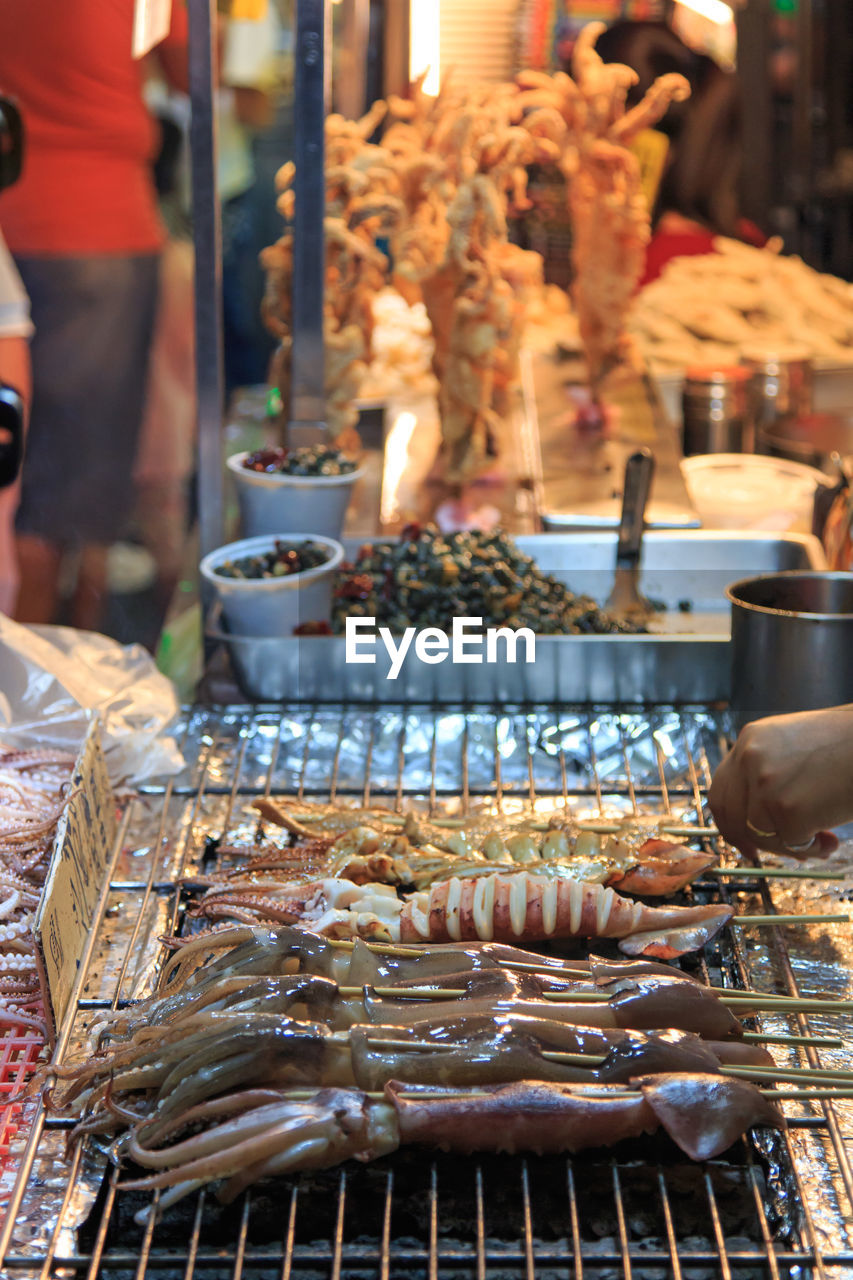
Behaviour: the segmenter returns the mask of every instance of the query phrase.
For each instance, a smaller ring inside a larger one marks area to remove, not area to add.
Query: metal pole
[[[794,85],[793,122],[793,172],[791,181],[793,198],[799,203],[801,216],[801,234],[804,227],[806,211],[805,206],[811,191],[813,160],[813,58],[814,54],[812,0],[799,0],[797,15],[797,71]],[[808,253],[808,245],[804,243],[799,246],[799,251]]]
[[[191,103],[190,143],[195,261],[195,347],[197,407],[199,538],[201,556],[223,544],[223,506],[224,484],[222,450],[222,427],[224,392],[222,303],[221,222],[217,185],[217,137],[215,103],[218,73],[216,53],[216,0],[187,0],[189,24],[189,84]]]
[[[741,196],[743,213],[761,226],[768,227],[770,220],[772,181],[772,94],[769,73],[771,15],[770,0],[750,0],[749,4],[736,10],[737,34],[737,70],[741,93],[742,145],[744,160],[741,172]]]
[[[409,43],[410,7],[409,0],[385,0],[383,26],[383,96],[394,94],[403,97],[407,94],[409,83]]]
[[[330,0],[296,0],[294,150],[295,172],[294,250],[292,313],[291,398],[288,438],[292,445],[316,443],[326,438],[323,317],[325,286],[325,217],[324,130],[329,91],[330,19]]]
[[[340,52],[339,83],[336,96],[337,108],[343,116],[353,119],[359,118],[367,109],[367,70],[370,22],[370,0],[344,0],[343,40]]]

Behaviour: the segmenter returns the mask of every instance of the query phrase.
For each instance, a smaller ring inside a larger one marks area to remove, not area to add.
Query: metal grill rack
[[[787,1105],[791,1127],[783,1137],[756,1131],[722,1159],[694,1166],[663,1141],[646,1141],[574,1158],[457,1158],[407,1150],[369,1166],[347,1167],[258,1186],[225,1210],[206,1191],[139,1227],[132,1214],[148,1201],[116,1190],[119,1174],[78,1145],[63,1159],[68,1121],[39,1112],[19,1159],[19,1174],[0,1239],[0,1276],[264,1280],[420,1277],[545,1280],[555,1277],[640,1280],[750,1280],[813,1276],[833,1280],[853,1274],[853,1175],[844,1136],[853,1133],[851,1103],[812,1101]],[[81,970],[75,1004],[59,1040],[60,1055],[77,1050],[95,1013],[150,992],[165,954],[157,938],[182,925],[182,877],[218,858],[216,838],[251,844],[259,832],[248,804],[257,795],[272,794],[459,812],[486,802],[506,813],[564,804],[581,813],[658,811],[695,821],[723,742],[724,724],[708,709],[431,708],[414,706],[281,708],[190,709],[181,728],[187,769],[165,788],[149,788],[127,807]],[[800,973],[815,974],[812,943],[800,957],[794,932],[773,928],[727,931],[692,969],[712,982],[797,994]],[[744,911],[774,912],[765,882],[713,878],[692,887],[696,900],[733,896]],[[798,1014],[786,1022],[773,1015],[761,1024],[768,1030],[818,1030],[817,1020]],[[811,1047],[788,1060],[819,1065]],[[839,970],[833,994],[846,994],[847,975]]]

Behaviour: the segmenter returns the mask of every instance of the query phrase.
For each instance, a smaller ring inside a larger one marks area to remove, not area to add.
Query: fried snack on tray
[[[681,371],[694,363],[737,363],[745,346],[798,348],[814,357],[850,363],[853,344],[853,289],[846,282],[811,269],[797,257],[780,255],[781,242],[771,241],[763,250],[719,236],[714,242],[715,253],[678,257],[667,263],[660,277],[645,287],[637,297],[629,316],[629,329],[645,358],[660,372]]]
[[[544,822],[484,818],[456,821],[450,829],[414,813],[395,814],[385,810],[342,809],[335,806],[299,804],[294,807],[266,796],[252,803],[263,818],[307,842],[313,859],[324,842],[328,844],[322,872],[361,883],[382,882],[422,889],[451,875],[470,877],[521,867],[538,875],[606,884],[625,892],[668,897],[686,886],[716,861],[716,855],[698,851],[664,838],[661,818],[649,815],[611,822],[609,831],[603,834],[573,820],[565,811],[557,810]],[[253,848],[253,857],[244,867],[245,874],[263,870],[268,873],[277,865],[274,845],[266,854]],[[278,865],[292,876],[297,869],[298,845]],[[240,877],[239,867],[228,871],[228,880]]]
[[[394,886],[380,882],[356,883],[344,878],[329,877],[296,884],[271,878],[211,886],[188,912],[189,917],[255,923],[295,923],[332,937],[394,942],[492,941],[529,942],[565,938],[615,938],[624,954],[673,958],[702,947],[732,918],[733,908],[723,904],[653,907],[622,896],[607,886],[566,878],[552,878],[517,870],[476,876],[452,876],[432,883],[426,888],[399,897]]]

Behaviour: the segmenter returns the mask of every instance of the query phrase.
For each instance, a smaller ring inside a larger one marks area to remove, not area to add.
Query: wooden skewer
[[[806,1088],[794,1090],[761,1088],[763,1097],[776,1100],[835,1100],[853,1099],[853,1089],[845,1088]],[[490,1096],[486,1092],[473,1090],[465,1092],[451,1086],[444,1089],[438,1086],[428,1091],[408,1094],[402,1089],[397,1096],[404,1098],[420,1099],[425,1101],[451,1098],[460,1100],[481,1099]],[[585,1089],[584,1097],[612,1098],[619,1092],[626,1094],[637,1093],[629,1086],[608,1085],[607,1090],[595,1095],[592,1088]],[[321,1086],[312,1089],[304,1088],[283,1091],[286,1097],[295,1101],[313,1098],[320,1090]],[[385,1101],[386,1095],[381,1091],[365,1091],[364,1096],[373,1101]]]
[[[772,1012],[819,1012],[832,1014],[853,1012],[853,1001],[846,1001],[816,998],[775,996],[756,993],[727,991],[719,995],[720,1002],[743,1012],[750,1010],[764,1010]]]
[[[719,837],[719,830],[713,826],[666,824],[659,825],[653,821],[649,823],[649,829],[665,834],[684,838]],[[632,825],[630,820],[620,823],[594,819],[582,819],[574,820],[567,814],[568,819],[576,829],[604,835],[614,835],[622,833]],[[470,818],[434,817],[412,814],[416,821],[422,820],[431,826],[451,830],[462,830],[476,820]],[[523,829],[518,833],[531,832],[545,832],[558,829],[545,822],[522,821]],[[295,821],[306,824],[324,821],[327,815],[295,812],[288,815]],[[388,812],[377,815],[382,822],[397,826],[405,825],[407,815]],[[495,824],[506,824],[506,820],[495,816]],[[645,815],[654,820],[655,815]],[[641,830],[644,824],[638,823]]]
[[[367,1042],[371,1050],[380,1048],[398,1051],[410,1051],[421,1052],[446,1051],[454,1047],[440,1042],[400,1039],[369,1038]],[[606,1061],[606,1056],[560,1051],[541,1051],[541,1057],[548,1061],[592,1069],[601,1065]]]
[[[753,1043],[764,1043],[799,1046],[811,1046],[817,1048],[844,1048],[844,1042],[840,1038],[802,1035],[768,1034],[760,1032],[743,1032],[743,1041]]]
[[[708,867],[705,874],[718,876],[745,877],[789,879],[801,879],[825,881],[843,881],[850,878],[845,872],[814,871],[800,868],[794,869],[771,867],[760,867],[739,866],[735,867]]]
[[[602,1065],[606,1060],[606,1055],[595,1055],[557,1051],[543,1051],[540,1056],[545,1060],[564,1064],[592,1068]]]
[[[591,971],[589,967],[584,968],[577,966],[573,966],[571,962],[562,962],[558,965],[547,966],[543,963],[533,963],[509,961],[500,966],[514,972],[531,973],[554,977],[566,975],[576,975],[590,977]]]
[[[740,998],[750,998],[755,997],[764,1000],[780,1001],[785,1003],[795,1000],[803,999],[812,1000],[823,1000],[823,997],[810,995],[802,996],[794,996],[784,993],[767,992],[720,986],[710,985],[706,988],[716,994]]]
[[[428,948],[421,947],[407,947],[393,944],[362,942],[372,953],[387,955],[407,957],[422,956]],[[325,938],[325,941],[334,948],[353,951],[355,940]]]
[[[590,1003],[607,1002],[611,999],[610,995],[604,992],[592,991],[561,991],[549,992],[542,992],[542,997],[553,1002],[574,1003]]]
[[[785,925],[805,923],[850,923],[850,914],[808,914],[781,914],[775,915],[737,915],[732,917],[728,924],[746,927],[770,925]]]
[[[762,1089],[761,1091],[764,1097],[777,1100],[834,1100],[853,1099],[853,1089],[849,1088],[832,1089],[828,1088],[819,1088],[811,1089],[806,1088],[799,1090],[771,1089]]]
[[[757,1065],[748,1067],[720,1066],[721,1074],[743,1079],[762,1080],[768,1079],[792,1083],[803,1081],[853,1081],[853,1071],[828,1069],[766,1067]]]
[[[376,1037],[367,1039],[368,1047],[372,1049],[378,1048],[399,1051],[428,1052],[444,1052],[456,1047],[447,1043],[418,1040],[398,1039],[387,1039]]]
[[[423,1000],[433,1000],[454,999],[464,997],[467,993],[465,988],[441,988],[419,987],[400,988],[396,987],[375,987],[368,984],[367,989],[369,994],[374,995],[382,999],[402,999],[409,998]],[[338,986],[338,995],[346,997],[359,997],[363,995],[365,990],[365,986]]]

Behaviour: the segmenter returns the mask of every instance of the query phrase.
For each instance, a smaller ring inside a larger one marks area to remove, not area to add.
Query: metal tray
[[[666,607],[654,622],[655,633],[639,636],[537,636],[535,662],[511,664],[504,660],[490,665],[428,665],[409,653],[396,680],[388,679],[390,662],[382,644],[376,645],[376,665],[347,665],[343,637],[259,638],[230,635],[214,611],[205,630],[209,641],[226,645],[238,683],[250,698],[263,701],[369,702],[498,703],[511,700],[545,705],[564,702],[697,703],[727,701],[729,693],[729,610],[724,595],[725,587],[739,578],[778,571],[826,567],[818,540],[807,536],[699,531],[649,533],[644,540],[641,591]],[[599,532],[567,535],[548,534],[519,537],[516,544],[543,568],[573,589],[603,602],[610,589],[616,541],[615,534]],[[355,554],[358,543],[345,543],[349,554]]]

